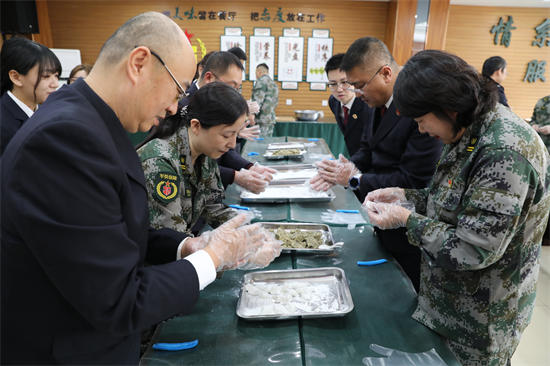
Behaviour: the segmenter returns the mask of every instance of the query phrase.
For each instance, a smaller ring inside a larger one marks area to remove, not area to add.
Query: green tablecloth
[[[317,138],[323,138],[333,154],[337,159],[340,153],[349,159],[349,156],[342,133],[336,123],[308,122],[276,122],[273,136],[287,136],[294,137]]]

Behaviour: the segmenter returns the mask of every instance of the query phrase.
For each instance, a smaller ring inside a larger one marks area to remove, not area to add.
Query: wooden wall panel
[[[82,61],[93,64],[98,56],[101,46],[112,33],[129,18],[145,11],[171,11],[171,16],[175,17],[176,7],[179,7],[179,15],[185,19],[184,13],[193,7],[196,16],[200,10],[236,12],[237,16],[234,21],[206,20],[180,20],[176,19],[176,23],[193,35],[191,39],[193,45],[199,46],[197,39],[201,40],[208,51],[219,50],[220,39],[225,27],[241,27],[245,36],[253,35],[253,27],[271,27],[273,36],[282,36],[282,29],[293,27],[301,29],[301,36],[305,38],[305,57],[307,53],[307,38],[312,35],[312,29],[330,29],[330,35],[334,40],[334,53],[345,52],[355,39],[366,36],[373,36],[385,40],[387,2],[329,1],[276,1],[268,3],[267,8],[273,20],[280,6],[286,20],[286,13],[324,14],[326,20],[322,23],[257,21],[253,23],[250,19],[250,12],[257,12],[261,15],[265,7],[261,2],[244,0],[228,2],[218,1],[152,1],[48,1],[54,48],[77,48],[81,50]],[[309,91],[309,83],[301,82],[297,91],[281,90],[279,97],[279,105],[276,110],[277,116],[294,115],[295,109],[310,109],[323,110],[327,116],[331,115],[330,108],[321,106],[322,100],[328,100],[331,91]],[[246,80],[243,84],[243,96],[249,100],[253,83]],[[285,103],[286,99],[292,99],[293,104],[287,107]]]
[[[546,18],[550,18],[550,10],[546,8],[490,7],[451,5],[445,49],[456,54],[481,71],[483,63],[487,58],[497,55],[503,57],[507,62],[508,75],[503,84],[508,101],[514,112],[523,118],[530,118],[537,100],[542,97],[550,94],[550,47],[546,46],[542,48],[532,46],[536,33],[534,28],[541,24]],[[508,19],[508,15],[513,16],[514,25],[517,29],[513,30],[509,47],[494,44],[494,34],[490,33],[492,27],[499,22],[501,16],[505,23]],[[539,80],[534,83],[523,82],[527,69],[528,63],[534,59],[547,61],[545,76],[546,82]]]
[[[52,37],[50,20],[48,8],[46,0],[37,0],[36,3],[37,13],[40,33],[32,35],[32,39],[36,42],[53,49],[53,41]]]
[[[450,0],[431,0],[429,9],[428,26],[426,36],[425,49],[438,49],[442,50],[445,49],[445,45],[450,7]]]
[[[399,65],[403,65],[410,58],[412,53],[414,33],[415,23],[415,17],[417,10],[417,0],[398,0],[395,24],[395,35],[393,49],[390,49],[394,58]]]

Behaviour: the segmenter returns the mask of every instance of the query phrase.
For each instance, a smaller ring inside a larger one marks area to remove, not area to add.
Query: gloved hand
[[[259,126],[255,126],[253,127],[246,127],[241,130],[238,134],[239,137],[250,141],[254,141],[256,138],[260,136],[260,128]]]
[[[399,205],[387,203],[377,203],[370,201],[366,202],[367,211],[370,221],[373,226],[378,227],[383,230],[390,229],[394,229],[406,226],[406,222],[411,212]]]
[[[311,179],[309,183],[310,185],[310,189],[317,191],[327,191],[336,184],[326,181],[319,173],[312,178]]]
[[[539,127],[538,131],[536,132],[542,133],[540,134],[546,135],[550,134],[550,125],[546,125],[546,126]]]
[[[239,215],[212,231],[205,232],[199,237],[200,241],[199,245],[203,245],[204,250],[208,248],[219,258],[219,264],[216,270],[219,271],[233,268],[244,263],[260,248],[264,245],[266,237],[260,224],[249,225],[240,227],[246,220],[245,215]]]
[[[368,193],[364,201],[365,206],[368,201],[377,203],[380,202],[390,203],[394,203],[399,201],[404,203],[406,200],[405,193],[402,188],[397,188],[393,187],[391,188],[387,188],[375,190]]]
[[[255,114],[251,113],[248,116],[249,126],[255,126],[256,124],[255,118]]]
[[[247,101],[248,106],[249,110],[249,113],[254,114],[258,113],[260,111],[260,107],[258,103],[254,101],[248,100],[250,101]]]
[[[274,169],[262,165],[257,162],[254,165],[248,169],[263,175],[271,181],[273,178],[272,174],[273,175],[277,173],[278,172]]]
[[[283,242],[275,239],[275,237],[273,234],[262,228],[263,232],[264,230],[265,240],[264,245],[255,252],[248,260],[246,264],[238,266],[237,268],[243,270],[247,270],[258,269],[263,268],[269,265],[274,259],[280,255],[282,248]]]
[[[366,357],[362,359],[363,364],[369,366],[386,366],[395,365],[408,366],[406,365],[415,366],[419,365],[428,366],[447,366],[447,365],[434,349],[421,353],[409,353],[396,350],[380,346],[375,344],[371,344],[370,349],[375,352],[386,357]]]
[[[350,161],[341,154],[340,153],[339,160],[328,160],[324,159],[315,165],[319,168],[319,173],[325,181],[330,182],[344,186],[348,186],[350,178],[351,178],[355,175],[360,173],[360,172],[351,161]]]
[[[241,187],[255,194],[263,192],[268,185],[271,178],[266,177],[266,175],[258,173],[250,169],[248,170],[244,169],[235,172],[234,184],[235,183]]]

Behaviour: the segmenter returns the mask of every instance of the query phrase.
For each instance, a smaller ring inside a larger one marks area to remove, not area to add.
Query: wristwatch
[[[361,174],[359,173],[350,178],[349,183],[349,187],[353,190],[354,190],[358,189],[360,184]]]

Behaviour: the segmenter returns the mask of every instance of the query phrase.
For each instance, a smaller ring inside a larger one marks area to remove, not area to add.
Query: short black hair
[[[411,118],[418,118],[432,112],[440,119],[451,123],[455,137],[458,132],[474,123],[480,116],[495,108],[498,98],[496,84],[478,73],[476,69],[457,56],[444,51],[434,50],[425,50],[416,54],[408,60],[399,74],[394,85],[393,93],[393,101],[399,114]],[[457,112],[456,120],[452,120],[447,112]]]
[[[359,65],[362,69],[373,68],[377,68],[383,65],[378,64],[387,64],[391,66],[395,64],[395,60],[384,43],[378,39],[373,37],[362,37],[364,38],[357,39],[349,48],[345,54],[340,65],[340,70],[347,72],[352,70]]]
[[[201,80],[203,80],[206,73],[210,72],[218,76],[226,74],[231,66],[236,66],[242,71],[244,71],[244,67],[239,59],[234,54],[224,51],[219,51],[214,53],[209,57],[204,66],[201,76]]]
[[[341,63],[344,56],[344,53],[338,53],[340,54],[333,55],[327,62],[325,66],[325,70],[328,78],[328,72],[331,71],[335,70],[339,70],[340,68]]]
[[[247,57],[245,52],[239,47],[232,47],[234,48],[230,48],[227,52],[229,52],[233,54],[239,58],[239,60],[242,60],[247,61]]]
[[[269,70],[269,68],[267,64],[266,63],[262,63],[258,65],[257,65],[256,69],[262,67],[264,67],[268,72]]]
[[[502,57],[498,56],[494,56],[489,58],[484,62],[482,69],[482,75],[487,76],[485,77],[490,77],[494,74],[493,73],[501,69],[505,69],[507,67],[507,63],[506,62]]]
[[[0,65],[1,95],[13,89],[13,83],[9,76],[9,71],[14,70],[23,75],[27,75],[32,68],[38,65],[37,79],[34,88],[35,91],[45,73],[52,74],[58,73],[60,76],[62,72],[62,66],[56,55],[47,47],[38,43],[22,37],[13,37],[4,41],[0,53]]]

